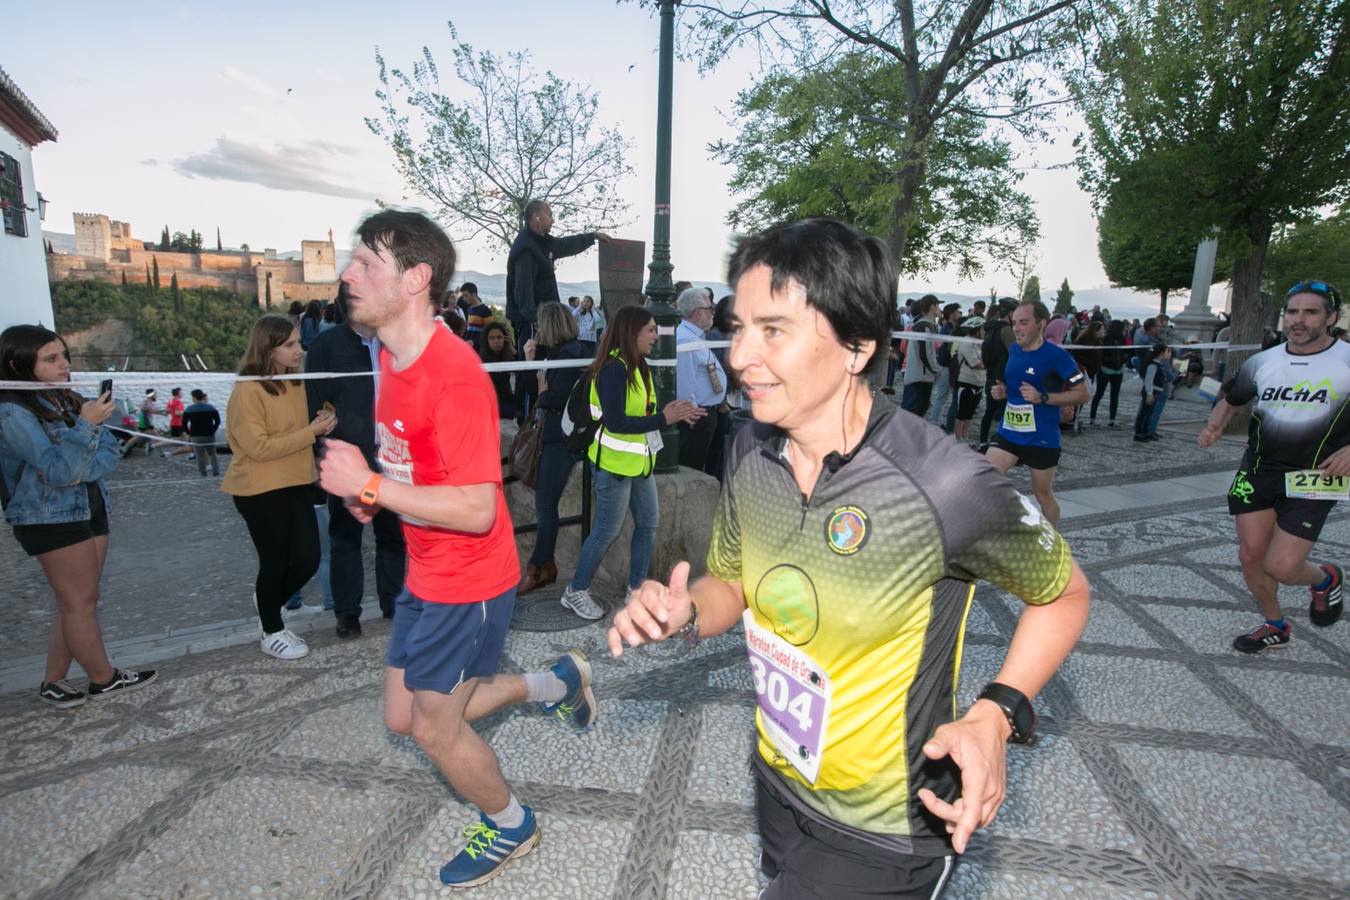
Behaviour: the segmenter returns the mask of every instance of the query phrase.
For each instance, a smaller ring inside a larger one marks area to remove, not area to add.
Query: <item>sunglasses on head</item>
[[[1335,287],[1321,280],[1305,280],[1294,284],[1286,293],[1286,298],[1302,293],[1312,293],[1320,296],[1329,301],[1334,311],[1339,311],[1342,300],[1340,293]]]

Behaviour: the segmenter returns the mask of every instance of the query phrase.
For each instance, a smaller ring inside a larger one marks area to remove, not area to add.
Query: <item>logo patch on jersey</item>
[[[840,555],[851,555],[862,549],[870,538],[870,529],[867,515],[861,508],[854,506],[844,506],[836,509],[826,521],[825,536],[830,549]]]
[[[754,604],[759,613],[770,622],[775,633],[790,644],[799,647],[809,642],[816,634],[819,623],[819,602],[814,584],[804,570],[789,564],[779,564],[764,574],[755,590]]]

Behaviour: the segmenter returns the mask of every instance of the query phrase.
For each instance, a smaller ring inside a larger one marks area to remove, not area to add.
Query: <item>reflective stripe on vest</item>
[[[628,477],[644,477],[652,472],[653,460],[645,434],[626,434],[611,432],[601,424],[588,451],[588,458],[600,468],[612,474]],[[649,378],[639,385],[626,384],[625,415],[634,418],[644,417],[651,414],[654,389]],[[589,402],[593,418],[602,421],[603,412],[598,394],[596,379],[591,379]],[[616,350],[611,356],[623,363]]]

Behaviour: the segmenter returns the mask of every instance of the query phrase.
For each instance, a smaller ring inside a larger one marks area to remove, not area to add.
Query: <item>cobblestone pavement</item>
[[[1043,739],[1036,747],[1009,749],[1009,796],[994,826],[974,840],[946,896],[958,898],[1095,897],[1324,898],[1350,895],[1350,624],[1314,630],[1306,617],[1306,591],[1282,592],[1296,635],[1285,650],[1248,659],[1227,649],[1232,636],[1256,621],[1238,569],[1232,526],[1219,499],[1074,518],[1064,528],[1095,589],[1094,612],[1081,644],[1038,701]],[[0,755],[0,897],[416,897],[448,894],[435,878],[472,816],[410,741],[389,736],[382,726],[379,682],[387,628],[376,620],[360,640],[339,644],[327,628],[311,635],[311,656],[290,664],[262,657],[252,643],[164,661],[161,682],[137,693],[63,713],[39,706],[30,689],[0,697],[7,734]],[[598,625],[566,631],[514,631],[503,662],[506,670],[538,669],[575,645],[594,660],[601,718],[591,730],[576,734],[530,708],[514,708],[481,724],[517,794],[538,811],[544,834],[538,849],[474,895],[485,897],[754,897],[760,886],[749,773],[753,696],[738,634],[706,641],[692,653],[659,646],[608,659]],[[105,621],[113,634],[244,615],[252,557],[232,508],[192,472],[185,484],[149,484],[181,461],[136,461],[117,474],[114,550],[136,558],[111,566]],[[997,669],[1015,623],[1018,601],[982,584],[970,620],[960,693],[963,708]],[[6,622],[5,652],[33,652],[49,600],[39,574],[5,537],[0,540]],[[1142,481],[1127,436],[1098,430],[1067,444],[1108,478]],[[1187,472],[1236,458],[1234,445],[1202,458],[1181,436],[1162,445]],[[1350,560],[1350,514],[1337,513],[1324,531],[1320,552]]]

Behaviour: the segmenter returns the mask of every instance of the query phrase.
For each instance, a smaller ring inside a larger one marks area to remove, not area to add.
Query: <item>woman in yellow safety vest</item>
[[[592,468],[596,501],[594,526],[580,550],[576,571],[560,602],[583,619],[596,620],[604,616],[604,609],[591,597],[590,585],[605,553],[622,528],[625,507],[632,510],[634,522],[629,561],[628,587],[632,591],[646,578],[652,557],[659,518],[658,493],[652,474],[655,456],[661,447],[659,431],[663,425],[697,421],[705,412],[690,400],[675,400],[656,413],[656,393],[645,357],[652,351],[657,339],[657,326],[651,313],[642,307],[628,306],[618,310],[604,333],[594,361],[584,376],[589,385],[591,415],[601,423],[587,453]]]

